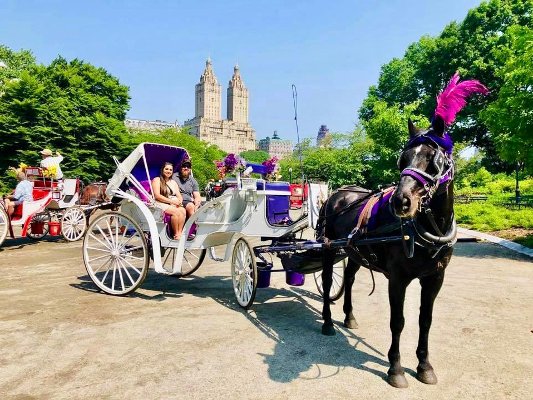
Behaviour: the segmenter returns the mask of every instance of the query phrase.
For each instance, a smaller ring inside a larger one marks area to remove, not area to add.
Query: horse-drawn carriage
[[[105,196],[106,183],[100,182],[93,183],[84,187],[78,178],[69,178],[58,180],[48,176],[41,167],[29,167],[24,170],[27,177],[33,184],[33,200],[24,202],[16,206],[13,215],[9,218],[4,202],[0,202],[0,246],[9,234],[11,238],[15,238],[14,227],[21,227],[21,237],[28,237],[35,240],[41,239],[48,234],[55,236],[61,235],[68,241],[75,241],[81,239],[86,230],[89,217],[97,208],[115,207]]]
[[[189,241],[187,233],[175,241],[161,210],[155,206],[150,180],[158,176],[162,164],[167,161],[178,166],[188,155],[185,149],[179,147],[149,143],[142,143],[122,162],[117,161],[117,168],[107,187],[107,194],[113,203],[120,205],[120,211],[110,211],[97,216],[89,226],[83,242],[83,257],[88,274],[97,286],[105,293],[123,295],[135,291],[145,279],[151,257],[156,273],[183,276],[190,275],[199,268],[207,253],[213,260],[222,261],[230,259],[233,286],[238,303],[247,309],[253,302],[257,288],[268,286],[270,274],[273,270],[273,264],[264,257],[265,252],[287,252],[287,246],[294,246],[294,250],[301,249],[307,241],[296,238],[297,234],[316,223],[319,205],[317,201],[327,196],[327,185],[311,184],[310,188],[314,201],[307,202],[310,211],[293,220],[289,212],[289,184],[285,182],[269,182],[262,179],[236,177],[221,195],[205,202],[185,223],[184,232],[195,232],[194,238]],[[319,272],[320,268],[304,268],[289,261],[283,263],[288,282],[295,285],[303,283],[303,274]],[[339,259],[338,276],[332,297],[338,297],[342,290],[343,260]],[[252,247],[250,237],[271,244]],[[216,246],[226,246],[220,258],[215,253]],[[320,288],[320,275],[317,279]]]
[[[21,237],[29,237],[33,239],[40,239],[49,233],[53,235],[59,235],[63,224],[64,211],[78,203],[80,181],[76,179],[55,180],[45,175],[41,167],[26,167],[25,172],[27,177],[33,184],[33,201],[26,201],[16,206],[13,215],[9,217],[3,202],[1,202],[0,213],[0,246],[9,234],[14,239],[14,227],[21,227]]]
[[[187,235],[182,235],[180,240],[171,240],[167,226],[154,203],[150,182],[165,160],[177,165],[187,156],[185,150],[176,147],[142,143],[123,163],[117,163],[117,169],[108,186],[108,194],[122,209],[122,213],[112,212],[97,217],[89,227],[83,243],[83,254],[86,268],[94,283],[105,292],[112,294],[127,294],[139,287],[146,276],[151,254],[156,272],[183,276],[194,272],[204,259],[207,249],[214,258],[213,247],[226,244],[223,260],[231,259],[232,282],[238,303],[247,309],[253,302],[260,275],[268,273],[273,268],[264,255],[270,253],[280,257],[284,270],[293,273],[324,273],[316,279],[324,297],[322,334],[335,335],[330,305],[332,299],[344,293],[344,325],[348,328],[358,327],[353,312],[351,292],[356,273],[361,266],[383,273],[389,280],[390,327],[392,338],[388,354],[390,364],[387,381],[395,387],[407,387],[407,382],[400,360],[400,338],[404,325],[403,307],[407,285],[416,278],[421,284],[420,329],[416,353],[419,361],[415,376],[422,382],[435,385],[437,378],[429,361],[428,340],[432,319],[434,301],[443,283],[445,270],[451,258],[454,244],[457,240],[457,229],[453,208],[453,182],[454,176],[453,143],[446,130],[472,93],[488,94],[488,90],[476,80],[460,82],[457,72],[437,99],[437,107],[428,129],[419,129],[409,120],[409,139],[402,151],[398,163],[400,177],[398,185],[383,191],[372,191],[354,186],[341,188],[329,197],[324,193],[325,203],[317,214],[320,186],[309,185],[308,213],[293,221],[289,212],[290,184],[282,182],[270,183],[260,179],[242,179],[237,175],[237,183],[203,205],[185,224],[185,232],[195,227],[196,235],[192,241],[187,241]],[[308,226],[315,227],[318,241],[298,239],[296,235]],[[339,293],[335,293],[335,265],[340,266],[342,281],[339,285]],[[251,236],[271,243],[253,247],[248,240]]]

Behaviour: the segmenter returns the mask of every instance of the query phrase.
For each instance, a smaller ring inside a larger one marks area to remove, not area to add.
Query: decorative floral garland
[[[229,153],[222,161],[214,161],[219,174],[219,178],[222,179],[228,174],[233,173],[240,173],[245,171],[247,163],[244,159],[233,153]],[[265,168],[264,179],[269,180],[279,180],[282,176],[279,174],[280,168],[278,164],[279,159],[277,157],[273,157],[261,163]]]

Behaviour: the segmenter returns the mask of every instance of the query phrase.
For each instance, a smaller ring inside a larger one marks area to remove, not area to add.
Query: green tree
[[[4,85],[8,84],[11,80],[20,78],[21,72],[35,66],[35,59],[31,52],[26,50],[22,50],[18,52],[14,51],[3,45],[0,45],[0,95],[3,91]]]
[[[259,163],[259,164],[269,159],[270,157],[268,153],[264,151],[258,150],[250,150],[239,153],[241,154],[238,155],[248,162],[255,163]]]
[[[60,151],[65,158],[62,164],[62,168],[66,176],[78,176],[88,182],[109,177],[114,170],[112,155],[122,159],[127,153],[126,132],[123,121],[129,106],[128,88],[102,68],[96,67],[77,59],[70,62],[58,56],[49,66],[28,64],[28,68],[19,73],[19,79],[8,83],[0,100],[0,172],[23,161],[27,164],[37,164],[40,159],[39,152],[44,146]]]
[[[495,50],[509,42],[508,27],[515,24],[531,28],[533,24],[533,0],[490,0],[469,11],[461,23],[453,22],[447,25],[438,37],[425,36],[408,47],[402,59],[394,59],[382,67],[378,84],[369,88],[368,95],[359,111],[360,120],[365,123],[374,117],[375,103],[383,101],[389,107],[397,106],[400,110],[406,105],[419,102],[413,113],[430,117],[435,107],[435,97],[457,69],[465,79],[477,78],[495,93],[502,83],[502,79],[496,72],[506,62],[496,55]],[[494,100],[494,94],[485,98],[477,97],[469,100],[469,104],[458,116],[457,122],[450,128],[450,133],[456,142],[467,142],[484,150],[486,167],[492,171],[509,170],[510,166],[502,163],[496,153],[493,139],[480,116],[480,112],[489,103]]]
[[[497,52],[499,57],[505,60],[505,64],[497,71],[497,75],[502,79],[503,83],[498,93],[496,101],[489,105],[482,115],[488,126],[500,156],[510,163],[522,162],[529,172],[533,174],[533,29],[520,26],[512,26],[507,33],[510,39],[509,47],[500,48]]]
[[[303,167],[303,175],[310,180],[329,182],[333,188],[355,183],[362,186],[366,184],[365,176],[369,167],[368,160],[370,145],[368,139],[363,136],[360,129],[356,129],[351,135],[337,134],[332,134],[332,139],[328,147],[314,147],[310,146],[310,141],[305,141],[301,143],[302,153],[302,162],[300,167],[299,151],[295,151],[291,157],[281,160],[281,168],[283,179],[288,181],[289,177],[289,168],[292,168],[292,176],[294,181],[301,181],[302,170],[301,166]]]

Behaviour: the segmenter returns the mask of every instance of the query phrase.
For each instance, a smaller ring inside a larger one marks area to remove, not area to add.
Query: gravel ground
[[[418,330],[419,285],[415,281],[408,289],[405,310],[406,323],[401,343],[402,360],[410,387],[402,390],[392,388],[384,380],[388,366],[386,355],[390,341],[387,284],[382,275],[376,275],[376,292],[368,298],[372,287],[370,274],[365,269],[358,273],[354,287],[355,312],[360,328],[352,331],[342,328],[342,300],[333,306],[333,315],[338,328],[336,337],[321,336],[321,303],[312,276],[307,276],[304,287],[286,286],[283,273],[273,275],[271,289],[259,289],[253,309],[247,313],[237,306],[232,293],[229,263],[206,262],[192,278],[180,279],[158,275],[151,271],[143,286],[131,297],[115,297],[99,293],[86,274],[81,257],[81,242],[67,243],[57,239],[35,243],[21,239],[6,241],[0,251],[0,347],[0,399],[23,399],[143,398],[152,399],[373,399],[527,399],[533,391],[531,350],[533,346],[533,264],[530,259],[489,243],[466,243],[458,244],[435,308],[433,325],[430,335],[430,357],[440,382],[434,386],[423,385],[414,378],[417,362],[415,352]]]

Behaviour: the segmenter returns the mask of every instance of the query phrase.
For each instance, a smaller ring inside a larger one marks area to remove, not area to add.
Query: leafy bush
[[[503,207],[488,203],[471,203],[469,204],[456,204],[454,208],[458,223],[468,228],[483,231],[491,231],[515,228],[533,229],[533,209],[530,208],[518,210],[510,210]]]

